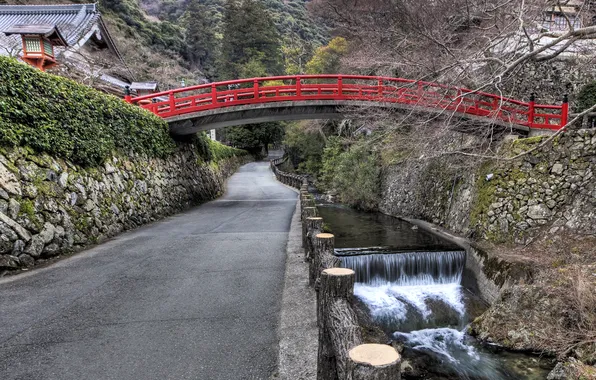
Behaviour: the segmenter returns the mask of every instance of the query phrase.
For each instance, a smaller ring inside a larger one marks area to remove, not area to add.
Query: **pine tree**
[[[220,63],[220,76],[224,79],[233,79],[241,77],[245,66],[250,63],[253,67],[258,61],[265,69],[267,74],[272,75],[280,74],[283,70],[280,37],[272,19],[260,0],[231,0],[227,3],[224,20],[222,51]]]
[[[216,36],[216,27],[215,22],[208,7],[200,3],[199,0],[191,0],[184,16],[184,21],[186,28],[185,38],[186,40],[186,58],[192,65],[201,69],[209,76],[214,76],[215,65],[218,49],[218,42]]]

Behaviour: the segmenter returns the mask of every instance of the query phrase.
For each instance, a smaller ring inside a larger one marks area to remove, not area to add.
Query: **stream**
[[[360,212],[341,205],[317,204],[319,212],[336,237],[336,255],[341,259],[343,267],[350,268],[356,272],[356,282],[354,290],[356,307],[361,307],[374,324],[384,331],[388,339],[403,344],[403,358],[413,364],[414,372],[404,375],[404,379],[460,379],[481,380],[523,379],[530,380],[545,379],[552,367],[550,360],[524,354],[507,352],[492,346],[481,345],[472,337],[465,333],[468,324],[486,310],[488,306],[477,296],[461,285],[467,253],[458,247],[404,221],[378,213]]]

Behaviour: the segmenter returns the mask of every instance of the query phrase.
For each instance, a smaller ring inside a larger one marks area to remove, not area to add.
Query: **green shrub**
[[[574,106],[576,112],[581,112],[595,105],[596,103],[596,82],[592,82],[584,86],[580,91],[575,102],[575,108]]]
[[[373,210],[377,208],[380,197],[380,161],[377,153],[371,151],[364,145],[357,143],[346,150],[340,138],[333,137],[328,139],[323,155],[323,161],[319,184],[326,190],[333,190],[337,192],[342,202],[364,210]]]
[[[67,79],[44,73],[10,58],[0,57],[0,146],[28,146],[39,152],[46,152],[52,155],[62,157],[85,166],[93,166],[101,164],[115,149],[126,153],[133,152],[158,157],[163,157],[172,152],[176,146],[169,135],[167,124],[161,119],[138,107],[126,104],[115,96],[107,95]]]
[[[211,139],[207,139],[210,153],[211,151],[211,161],[217,162],[234,157],[238,157],[248,155],[247,151],[228,146],[212,140]]]

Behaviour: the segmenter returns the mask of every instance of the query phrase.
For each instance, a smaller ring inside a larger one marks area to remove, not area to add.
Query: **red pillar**
[[[568,122],[569,107],[568,98],[568,94],[565,94],[563,100],[562,108],[561,113],[561,127],[565,126]]]

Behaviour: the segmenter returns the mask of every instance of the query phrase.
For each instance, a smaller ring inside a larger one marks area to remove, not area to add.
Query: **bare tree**
[[[529,97],[530,94],[518,94],[508,89],[508,85],[524,65],[558,59],[578,58],[595,49],[596,25],[592,25],[595,11],[593,2],[572,0],[427,0],[314,0],[311,4],[311,11],[329,21],[338,34],[346,37],[351,43],[351,53],[342,61],[346,70],[359,73],[403,77],[412,79],[439,82],[446,85],[463,86],[472,90],[464,94],[454,95],[445,90],[445,96],[455,101],[460,97],[483,91],[503,96]],[[501,125],[498,129],[492,124],[470,124],[448,109],[430,116],[415,109],[395,113],[372,108],[352,114],[367,121],[370,129],[379,131],[377,139],[382,141],[399,129],[403,145],[415,157],[458,153],[480,157],[494,157],[498,155],[498,143],[504,135],[514,132],[512,128]],[[465,138],[455,138],[468,143],[460,145],[444,142],[453,140],[454,131],[471,132],[482,137],[473,145]]]

